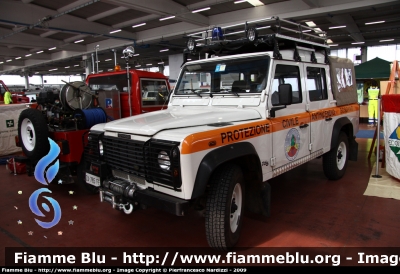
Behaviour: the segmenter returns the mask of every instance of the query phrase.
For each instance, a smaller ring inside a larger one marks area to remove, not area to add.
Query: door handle
[[[305,128],[309,126],[309,124],[304,124],[300,125],[300,128]]]
[[[326,118],[325,121],[331,121],[332,119],[332,117],[328,118]]]

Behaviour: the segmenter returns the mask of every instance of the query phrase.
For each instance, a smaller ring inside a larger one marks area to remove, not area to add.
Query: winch
[[[105,201],[110,203],[114,209],[123,210],[125,214],[130,214],[134,209],[133,203],[129,202],[123,203],[123,201],[127,199],[124,198],[132,199],[137,188],[137,186],[128,182],[119,179],[109,180],[108,179],[103,182],[103,188],[99,189],[100,199],[101,202]],[[137,205],[137,203],[134,204]]]

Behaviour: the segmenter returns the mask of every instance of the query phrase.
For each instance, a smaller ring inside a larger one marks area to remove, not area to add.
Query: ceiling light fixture
[[[0,64],[3,64],[5,62],[0,62]]]
[[[158,62],[158,64],[164,64],[164,62]]]
[[[113,59],[107,59],[104,61],[111,61]]]
[[[264,3],[258,0],[247,0],[248,3],[256,7],[259,6],[263,6],[264,4]]]
[[[376,24],[383,23],[386,21],[374,21],[376,22],[371,22],[365,23],[365,25]]]
[[[11,59],[7,60],[5,61],[7,62],[11,62],[13,60]]]
[[[66,66],[65,68],[70,68],[70,66]]]
[[[84,41],[83,38],[82,40],[78,40],[73,43],[79,43]]]
[[[138,27],[146,25],[146,23],[140,23],[142,24],[133,25],[132,28]]]
[[[49,50],[53,50],[57,48],[55,47],[51,48],[47,49]]]
[[[380,42],[385,42],[394,41],[394,39],[387,39],[383,40],[378,41]]]
[[[247,2],[247,0],[237,0],[239,1],[235,1],[234,4],[239,4],[240,3]]]
[[[145,65],[147,66],[151,66],[153,64],[150,63],[148,64]]]
[[[175,18],[175,16],[168,16],[170,17],[160,18],[159,21],[162,21]]]
[[[338,44],[330,44],[329,46],[331,47],[336,46],[338,46]]]
[[[347,27],[344,25],[340,26],[337,26],[329,27],[329,29],[334,29],[343,28]]]
[[[366,42],[353,42],[355,43],[350,43],[353,44],[364,44]]]
[[[50,71],[54,71],[59,69],[57,68],[53,69],[48,70]]]
[[[43,51],[37,51],[39,52],[35,52],[38,54],[43,53]]]
[[[197,13],[203,11],[208,10],[211,8],[209,7],[205,7],[207,8],[196,9],[198,10],[193,10],[192,13]]]
[[[312,27],[316,27],[316,24],[312,21],[307,21],[304,23],[308,25],[306,26]]]
[[[170,50],[168,49],[162,49],[164,50],[160,50],[160,52],[165,52]]]
[[[139,65],[134,66],[136,67],[141,67],[140,63]]]
[[[79,65],[74,65],[74,67],[78,67],[80,65],[78,64]]]
[[[28,57],[32,55],[33,54],[29,54],[25,55],[25,57]]]
[[[302,31],[303,33],[307,32],[311,32],[311,30],[304,30]]]
[[[21,59],[21,57],[17,57],[15,58],[16,60]]]
[[[117,29],[119,30],[116,30],[109,32],[111,34],[116,33],[121,31],[121,29]]]

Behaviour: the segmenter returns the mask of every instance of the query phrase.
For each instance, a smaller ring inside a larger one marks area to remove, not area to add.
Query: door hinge
[[[310,143],[309,146],[309,151],[312,151],[312,143]]]
[[[270,165],[271,167],[275,166],[276,162],[276,157],[272,157],[270,161]]]
[[[309,111],[310,107],[310,105],[308,104],[305,105],[305,110],[308,111]]]

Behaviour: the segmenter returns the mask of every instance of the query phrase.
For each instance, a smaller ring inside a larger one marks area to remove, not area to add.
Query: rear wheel
[[[18,134],[22,149],[25,155],[29,158],[34,161],[40,160],[43,156],[47,155],[50,149],[48,138],[48,131],[47,122],[40,111],[35,109],[28,108],[28,109],[23,110],[20,114],[18,122]]]
[[[210,188],[206,205],[206,234],[209,245],[213,248],[219,250],[228,250],[238,242],[242,225],[244,202],[244,190],[243,175],[241,169],[237,165],[229,164],[219,168],[212,177],[210,183]]]
[[[343,177],[345,173],[347,166],[349,148],[347,135],[343,132],[341,132],[338,139],[336,146],[332,148],[329,152],[323,155],[323,167],[324,173],[327,178],[331,180],[337,180]]]

